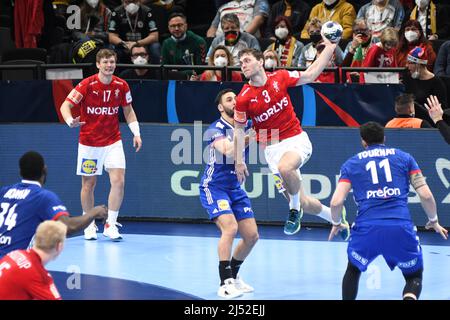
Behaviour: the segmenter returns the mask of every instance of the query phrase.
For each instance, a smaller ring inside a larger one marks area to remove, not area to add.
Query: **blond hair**
[[[38,226],[34,239],[34,247],[48,253],[52,251],[56,248],[59,243],[63,243],[66,237],[67,230],[67,226],[63,223],[59,221],[48,220],[43,222]]]
[[[392,27],[386,27],[382,32],[380,38],[380,40],[383,44],[387,42],[396,43],[398,44],[399,39],[397,30]]]
[[[100,62],[102,58],[109,58],[113,56],[114,56],[116,63],[117,61],[117,56],[116,52],[110,49],[100,49],[96,55],[96,62]]]

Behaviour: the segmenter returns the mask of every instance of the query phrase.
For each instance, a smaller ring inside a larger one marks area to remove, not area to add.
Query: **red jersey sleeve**
[[[246,123],[246,122],[248,118],[247,113],[248,105],[248,101],[249,101],[246,95],[251,88],[247,86],[244,86],[244,87],[239,94],[236,99],[236,104],[234,112],[234,120],[239,123],[243,124]]]
[[[79,105],[81,102],[86,96],[88,82],[86,79],[82,81],[69,93],[65,100],[73,104],[74,105]]]
[[[38,273],[34,273],[32,277],[30,277],[26,283],[28,293],[30,294],[33,300],[61,300],[61,297],[54,283],[53,278],[49,275],[42,275]]]
[[[130,89],[128,83],[125,81],[123,81],[123,97],[122,106],[126,106],[132,103],[132,98]]]
[[[287,87],[292,87],[296,86],[301,76],[300,72],[299,71],[295,71],[279,70],[278,73],[281,77],[282,81],[286,86]]]

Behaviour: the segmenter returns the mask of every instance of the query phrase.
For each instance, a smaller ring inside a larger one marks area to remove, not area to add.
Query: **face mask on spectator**
[[[144,65],[148,63],[146,62],[148,62],[146,58],[139,56],[137,56],[133,61],[134,64],[139,65]]]
[[[224,57],[217,57],[214,61],[214,65],[218,67],[223,67],[227,65],[228,63],[227,59]]]
[[[276,37],[283,40],[284,39],[288,36],[289,32],[290,31],[286,28],[282,27],[281,28],[277,28],[275,29],[275,33]]]
[[[129,3],[125,8],[125,9],[130,15],[134,15],[139,10],[139,6],[137,4],[133,3]]]
[[[237,42],[238,38],[238,32],[236,31],[228,31],[224,33],[225,39],[225,44],[229,46],[232,46]]]
[[[374,4],[383,4],[385,0],[374,0]]]
[[[92,8],[96,8],[99,2],[99,0],[86,0],[86,1]]]
[[[430,1],[431,0],[415,0],[416,4],[419,8],[423,8],[427,6],[428,6],[428,5]]]
[[[337,0],[323,0],[323,1],[326,5],[330,5],[334,4]]]
[[[419,37],[419,34],[417,32],[413,31],[406,31],[405,33],[405,37],[408,42],[412,42],[416,41]]]
[[[275,59],[271,58],[266,58],[265,61],[264,65],[266,69],[271,69],[275,67],[276,67],[276,63]]]

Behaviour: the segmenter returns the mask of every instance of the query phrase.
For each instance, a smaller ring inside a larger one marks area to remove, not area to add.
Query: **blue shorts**
[[[348,246],[347,252],[349,261],[361,271],[365,272],[368,266],[378,255],[382,255],[392,271],[396,266],[400,268],[403,274],[410,274],[423,269],[423,260],[422,251],[416,231],[415,226],[410,222],[405,221],[394,225],[373,225],[369,223],[355,223],[351,230],[351,237]]]
[[[206,187],[200,186],[200,200],[203,206],[207,211],[211,220],[223,214],[234,214],[237,221],[248,218],[254,218],[254,215],[249,198],[244,190],[240,188],[232,189],[223,189],[211,186]]]

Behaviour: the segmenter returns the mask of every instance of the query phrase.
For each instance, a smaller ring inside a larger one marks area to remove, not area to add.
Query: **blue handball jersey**
[[[214,143],[221,139],[227,139],[233,142],[234,136],[234,130],[233,126],[222,118],[221,118],[210,125],[205,134],[207,140],[209,144],[208,149],[208,162],[201,180],[201,186],[205,187],[210,186],[215,186],[228,189],[240,188],[235,171],[234,157],[227,157],[214,148]],[[251,121],[248,121],[244,130],[247,131],[251,128]],[[248,147],[245,152],[247,157],[248,151]]]
[[[341,169],[341,175],[339,181],[351,182],[354,198],[358,208],[356,222],[370,221],[375,220],[381,222],[385,219],[390,219],[411,220],[410,214],[407,206],[410,180],[410,175],[421,171],[418,166],[415,160],[411,155],[396,148],[389,148],[383,145],[371,145],[364,151],[357,154],[345,162]]]
[[[37,182],[24,180],[20,183],[0,189],[0,257],[14,250],[27,248],[38,226],[42,221],[58,219],[62,215],[69,215],[66,208],[56,194],[40,187]]]

